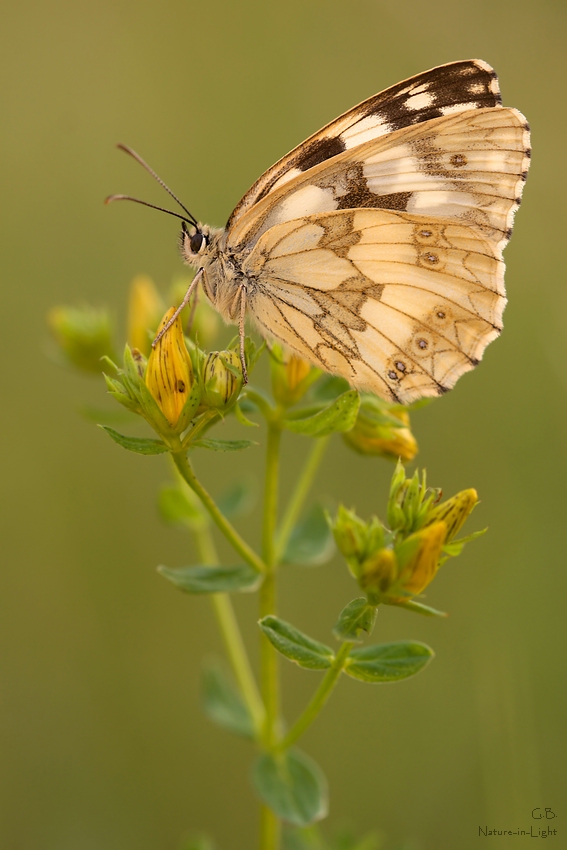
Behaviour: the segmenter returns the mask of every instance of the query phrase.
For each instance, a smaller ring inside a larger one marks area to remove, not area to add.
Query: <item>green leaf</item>
[[[103,425],[98,426],[110,435],[113,440],[127,450],[144,455],[156,455],[169,451],[168,447],[163,441],[155,439],[129,437],[122,435],[108,426]]]
[[[345,664],[345,672],[352,677],[366,682],[377,683],[397,681],[415,675],[423,669],[434,656],[433,650],[425,644],[418,642],[401,641],[395,643],[369,646],[352,650]]]
[[[360,633],[362,631],[370,634],[374,626],[376,615],[376,611],[375,607],[369,605],[366,597],[360,597],[353,600],[343,609],[335,626],[333,632],[338,639],[345,641],[352,641],[361,642]]]
[[[360,398],[357,390],[351,390],[342,394],[326,407],[314,414],[297,418],[291,415],[283,420],[284,427],[293,432],[315,437],[323,437],[335,432],[349,431],[354,425],[360,404]],[[299,416],[301,411],[296,411]]]
[[[253,782],[260,797],[281,819],[298,826],[306,826],[325,817],[328,810],[328,795],[326,778],[316,763],[300,751],[293,749],[277,756],[263,754],[257,760],[253,769]]]
[[[259,621],[260,628],[276,649],[286,657],[304,668],[320,670],[329,668],[334,660],[334,654],[331,648],[309,637],[290,624],[272,615],[268,615]]]
[[[198,440],[191,443],[191,447],[196,447],[203,448],[214,451],[228,452],[229,451],[239,451],[258,444],[254,441],[242,440],[228,440],[206,439]]]
[[[283,558],[284,563],[311,566],[323,564],[331,558],[335,549],[333,535],[328,523],[325,512],[321,505],[315,504],[306,517],[296,525],[289,539]]]
[[[389,602],[387,598],[383,599],[384,604],[388,604],[393,606],[398,607],[428,616],[447,617],[447,614],[431,607],[427,606],[420,602],[418,602],[414,599],[410,599],[393,603]]]
[[[261,582],[262,576],[249,565],[241,565],[237,566],[195,566],[173,569],[162,566],[158,566],[157,571],[180,589],[188,593],[197,594],[243,591],[254,591]]]
[[[170,525],[182,525],[192,528],[201,528],[209,522],[208,516],[201,507],[194,496],[194,503],[191,498],[180,486],[166,485],[161,488],[158,498],[158,507],[160,515],[164,522]]]
[[[217,506],[226,517],[232,517],[246,514],[252,510],[256,501],[256,482],[252,479],[246,477],[242,480],[237,482],[221,495],[217,500]]]
[[[255,737],[254,725],[247,707],[229,675],[222,664],[209,662],[203,669],[202,680],[202,703],[205,714],[215,723],[224,729],[238,735],[251,739]]]

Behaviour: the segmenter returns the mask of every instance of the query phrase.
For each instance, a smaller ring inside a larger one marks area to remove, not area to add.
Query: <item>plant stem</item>
[[[349,654],[354,644],[350,642],[344,642],[336,655],[332,665],[328,670],[315,694],[303,713],[298,719],[286,735],[279,743],[277,747],[278,751],[283,751],[289,748],[306,730],[317,717],[330,695],[343,669]]]
[[[276,549],[278,558],[282,556],[285,550],[291,534],[296,523],[312,483],[329,441],[330,436],[316,439],[289,502],[280,526],[277,538],[277,545]]]
[[[210,596],[211,602],[225,646],[226,651],[230,661],[243,698],[252,717],[257,739],[261,736],[265,721],[265,712],[251,667],[229,594],[223,593],[217,593]],[[205,525],[193,529],[194,534],[203,564],[216,565],[219,561],[210,528]]]
[[[266,568],[264,581],[260,589],[260,618],[276,613],[276,558],[275,535],[277,520],[278,486],[279,482],[279,451],[281,439],[281,430],[278,423],[273,420],[268,422],[268,430],[262,538],[262,555]],[[279,676],[277,652],[262,632],[260,639],[261,667],[261,688],[266,713],[262,742],[265,749],[269,751],[273,749],[279,729]],[[262,850],[277,850],[279,843],[280,824],[277,817],[270,808],[262,804],[260,846]]]
[[[265,573],[267,568],[265,564],[240,535],[219,509],[210,495],[198,480],[184,451],[174,451],[172,457],[174,462],[183,479],[198,496],[215,523],[239,555],[255,570],[260,573]]]

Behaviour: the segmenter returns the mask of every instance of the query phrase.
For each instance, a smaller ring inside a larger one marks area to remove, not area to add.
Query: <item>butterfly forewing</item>
[[[400,129],[467,109],[497,107],[501,102],[497,77],[491,66],[480,60],[466,60],[439,66],[395,85],[362,102],[320,130],[268,169],[243,197],[231,215],[226,228],[232,227],[243,214],[264,197],[315,166],[362,144]]]
[[[516,110],[499,108],[467,110],[398,130],[347,151],[300,174],[283,187],[275,189],[243,215],[229,231],[229,245],[252,244],[272,226],[307,215],[340,209],[379,208],[449,218],[481,228],[501,249],[509,238],[514,214],[518,206],[529,163],[529,135],[525,118]]]

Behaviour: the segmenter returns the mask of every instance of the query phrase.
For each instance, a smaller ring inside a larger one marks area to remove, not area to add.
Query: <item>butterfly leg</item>
[[[154,348],[163,335],[166,333],[176,320],[179,315],[190,299],[203,274],[203,269],[200,269],[195,276],[192,281],[181,303],[175,311],[167,323],[158,334],[152,343],[152,348]]]
[[[241,284],[239,288],[240,296],[239,332],[240,344],[240,356],[243,379],[245,386],[248,382],[248,378],[245,355],[245,324],[246,302],[246,288],[245,284]]]

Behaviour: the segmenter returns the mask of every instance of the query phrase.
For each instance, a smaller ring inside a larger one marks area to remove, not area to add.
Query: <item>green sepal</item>
[[[120,374],[120,369],[108,355],[103,355],[100,359],[101,363],[109,366],[117,375]]]
[[[123,362],[124,366],[124,371],[128,378],[135,383],[143,381],[143,376],[140,375],[138,364],[134,358],[130,346],[126,343],[124,350]]]
[[[198,382],[195,382],[192,387],[191,391],[188,396],[182,409],[175,427],[177,432],[181,433],[187,429],[190,423],[195,416],[201,401],[202,393],[202,389]]]
[[[446,557],[442,560],[442,564],[448,557],[454,557],[459,555],[466,544],[475,539],[485,534],[488,530],[488,528],[484,528],[465,537],[457,540],[453,540],[443,546],[443,552]]]
[[[209,524],[209,518],[194,495],[195,503],[181,486],[169,485],[164,485],[161,489],[158,496],[158,507],[160,515],[164,522],[170,525],[180,525],[194,529],[202,528]]]
[[[306,516],[294,528],[286,546],[282,559],[284,563],[308,566],[316,566],[327,562],[333,555],[335,550],[334,539],[324,510],[320,504],[315,504]]]
[[[226,452],[243,450],[259,444],[255,442],[246,440],[229,440],[207,439],[196,440],[190,444],[190,447],[202,448],[214,451]]]
[[[239,400],[235,405],[233,409],[235,417],[240,424],[246,427],[259,427],[259,423],[254,422],[245,416],[242,407],[242,405]]]
[[[277,755],[263,754],[255,761],[252,778],[254,785],[261,799],[281,819],[297,826],[306,826],[325,817],[328,811],[328,791],[326,778],[317,763],[296,748]]]
[[[255,733],[253,721],[249,711],[227,671],[220,663],[210,662],[204,665],[202,675],[202,704],[204,712],[210,720],[229,732],[251,739],[255,739]]]
[[[434,656],[433,650],[425,644],[418,642],[403,641],[389,644],[367,646],[352,650],[345,664],[344,670],[349,675],[362,681],[373,683],[380,683],[398,681],[416,675],[427,665]]]
[[[157,571],[184,592],[194,594],[242,592],[255,591],[262,581],[262,576],[248,564],[233,566],[212,566],[200,565],[171,569],[162,565],[158,566]]]
[[[382,603],[397,607],[404,608],[404,609],[427,616],[447,617],[448,614],[440,611],[415,600],[416,599],[410,599],[402,601],[395,601],[397,602],[388,601],[387,596],[382,599]]]
[[[360,404],[360,398],[357,390],[351,390],[342,394],[330,404],[312,415],[305,415],[305,411],[299,410],[283,419],[282,426],[292,432],[314,437],[320,437],[327,436],[335,432],[349,431],[354,425]]]
[[[167,452],[169,448],[163,441],[154,439],[129,437],[121,434],[108,426],[99,424],[98,426],[107,433],[117,443],[127,450],[144,455],[155,455]]]
[[[238,481],[221,495],[216,501],[218,509],[227,517],[231,517],[240,516],[249,513],[254,507],[256,500],[256,488],[254,479],[245,477],[242,481]]]
[[[340,640],[347,641],[361,642],[360,632],[365,632],[369,635],[373,629],[376,617],[376,608],[368,604],[367,597],[361,597],[353,600],[343,609],[333,630],[334,635]]]
[[[140,405],[129,395],[123,384],[119,381],[110,377],[106,373],[102,373],[107,387],[108,393],[114,397],[118,402],[133,412],[137,413],[141,413]]]
[[[335,657],[331,648],[309,637],[290,624],[272,615],[268,615],[259,621],[260,628],[276,649],[283,655],[300,666],[309,669],[319,670],[328,669],[331,665]]]

